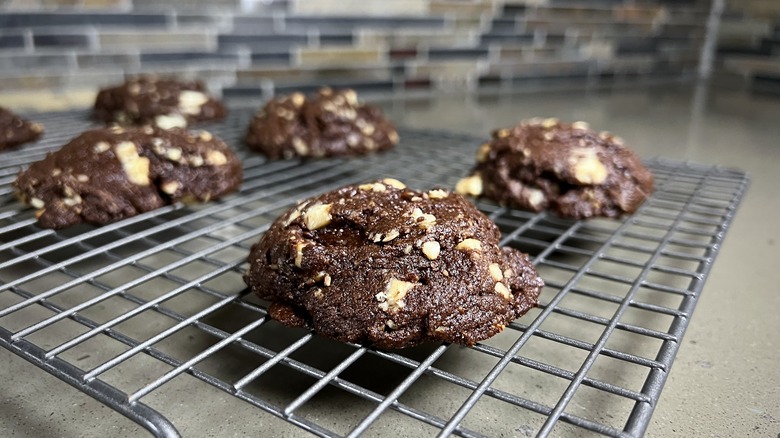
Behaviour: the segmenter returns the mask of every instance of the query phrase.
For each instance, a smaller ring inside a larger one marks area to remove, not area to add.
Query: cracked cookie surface
[[[581,219],[592,217],[615,217],[635,211],[653,191],[653,176],[634,153],[624,145],[621,139],[607,132],[593,132],[585,122],[563,123],[555,119],[534,118],[524,121],[512,128],[494,131],[490,141],[481,145],[477,153],[477,163],[470,176],[461,180],[456,187],[457,192],[466,195],[487,197],[502,204],[536,212],[550,210],[562,217]]]
[[[101,225],[139,214],[175,202],[203,202],[220,197],[237,189],[242,180],[242,169],[240,161],[226,144],[206,131],[190,133],[181,129],[164,130],[156,127],[124,128],[116,127],[86,131],[19,174],[14,184],[17,197],[38,210],[36,214],[40,225],[46,228],[62,228],[84,222]]]
[[[347,186],[304,201],[277,219],[251,251],[245,281],[260,298],[270,301],[269,316],[289,326],[309,328],[324,336],[346,342],[365,343],[388,349],[409,347],[428,341],[471,345],[499,333],[508,324],[534,307],[543,284],[528,256],[512,248],[499,248],[500,233],[496,225],[461,196],[442,189],[419,192],[407,188],[397,180],[387,179],[371,183]]]
[[[310,97],[298,92],[271,100],[254,115],[245,138],[248,147],[273,159],[289,159],[295,157],[322,157],[360,155],[386,150],[399,142],[398,134],[392,123],[388,121],[378,107],[360,103],[355,91],[350,89],[336,90],[322,88]]]

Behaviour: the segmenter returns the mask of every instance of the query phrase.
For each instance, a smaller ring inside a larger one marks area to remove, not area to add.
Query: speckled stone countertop
[[[709,277],[649,427],[646,436],[776,437],[780,430],[780,295],[776,292],[780,279],[780,227],[776,226],[780,213],[780,171],[780,96],[766,96],[737,91],[714,91],[689,84],[626,90],[574,91],[538,93],[506,93],[478,96],[450,94],[427,98],[400,98],[379,100],[391,118],[404,127],[444,129],[486,137],[492,128],[508,126],[521,119],[536,116],[554,116],[564,120],[586,120],[596,129],[606,129],[618,134],[643,157],[660,156],[708,164],[720,164],[748,171],[752,182]],[[144,435],[144,430],[117,413],[43,372],[30,372],[31,364],[1,349],[0,437],[117,437]],[[289,436],[305,436],[304,431],[288,429],[282,420],[263,413],[221,391],[202,385],[197,397],[210,397],[209,407],[221,411],[220,416],[203,410],[184,385],[172,385],[170,390],[182,392],[187,403],[167,408],[183,436],[273,436],[277,426],[284,426]]]

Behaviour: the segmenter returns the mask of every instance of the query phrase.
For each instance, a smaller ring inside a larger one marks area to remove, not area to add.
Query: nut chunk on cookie
[[[158,208],[164,205],[179,201],[205,202],[234,191],[242,181],[242,167],[239,160],[225,143],[208,132],[189,133],[181,129],[165,130],[146,126],[141,128],[126,128],[115,127],[88,131],[73,139],[58,151],[47,155],[43,160],[36,162],[17,176],[14,187],[18,197],[38,210],[36,214],[40,225],[47,228],[62,228],[80,223],[105,224]]]
[[[124,84],[99,90],[94,106],[94,117],[108,124],[114,123],[124,126],[154,124],[165,129],[176,127],[183,128],[195,123],[223,119],[227,113],[226,107],[208,93],[204,84],[198,81],[183,81],[159,78],[155,76],[141,76],[127,80]]]
[[[0,151],[18,146],[22,144],[37,140],[43,133],[43,125],[25,120],[6,108],[0,107]]]
[[[296,93],[269,101],[254,117],[249,127],[245,140],[249,147],[273,159],[300,157],[322,157],[356,155],[362,155],[391,148],[399,139],[397,132],[391,122],[386,119],[378,107],[360,103],[354,90],[349,89],[337,90],[322,88],[312,96]]]
[[[633,213],[653,191],[653,176],[636,155],[624,145],[621,139],[607,132],[596,133],[584,122],[562,123],[555,119],[536,118],[524,121],[512,128],[496,130],[490,141],[481,145],[477,153],[476,164],[471,175],[461,180],[455,188],[459,194],[488,197],[502,204],[533,211],[551,210],[560,216],[581,219],[598,216],[617,217],[625,213]]]
[[[501,332],[504,327],[536,305],[543,282],[527,256],[515,249],[498,247],[500,236],[497,226],[460,195],[439,189],[422,192],[409,189],[393,178],[370,183],[347,186],[304,201],[277,219],[251,251],[249,258],[250,267],[244,279],[254,293],[270,302],[269,316],[289,326],[309,328],[324,336],[346,342],[367,343],[386,349],[410,347],[427,341],[471,345]]]

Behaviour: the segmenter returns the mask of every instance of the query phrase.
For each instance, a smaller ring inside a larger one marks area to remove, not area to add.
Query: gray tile
[[[289,51],[283,52],[253,52],[251,55],[251,60],[252,64],[272,64],[276,65],[280,64],[285,65],[289,65],[291,57]]]
[[[235,10],[239,8],[241,4],[241,0],[178,0],[174,2],[161,2],[158,0],[133,0],[133,5],[136,10],[143,11],[177,10],[191,12],[203,11],[205,9],[217,9],[226,11]]]
[[[354,42],[354,37],[352,33],[347,34],[325,34],[319,35],[319,43],[322,45],[352,45]]]
[[[216,52],[203,52],[187,51],[185,52],[173,52],[143,53],[140,54],[140,60],[142,64],[173,62],[178,63],[185,63],[209,61],[238,62],[240,56],[236,53]]]
[[[229,28],[232,20],[231,15],[227,13],[221,14],[222,13],[206,14],[184,13],[177,13],[175,16],[175,22],[180,26],[206,26],[224,28]]]
[[[106,26],[130,26],[134,27],[147,26],[158,26],[167,24],[168,20],[167,15],[161,14],[106,13],[54,13],[42,12],[40,13],[8,13],[0,15],[0,28],[50,27],[55,26],[81,26],[85,25]]]
[[[492,43],[530,43],[534,41],[534,35],[529,33],[505,33],[492,32],[481,35],[481,44],[486,45]]]
[[[86,34],[79,34],[75,33],[63,34],[46,33],[42,34],[33,34],[33,42],[35,47],[90,47],[90,37]]]
[[[86,54],[77,54],[76,57],[77,63],[79,68],[85,69],[109,67],[118,67],[125,68],[134,67],[140,65],[139,55],[136,53],[88,53]]]
[[[258,99],[262,94],[262,87],[258,86],[236,86],[224,87],[222,91],[222,97],[226,99],[237,98],[245,98],[249,97],[254,96]]]
[[[251,34],[220,34],[217,38],[219,47],[242,46],[246,46],[255,49],[271,49],[288,48],[294,45],[305,45],[309,42],[306,34],[265,35]]]
[[[502,16],[506,17],[509,16],[520,15],[525,13],[527,9],[527,5],[517,4],[505,4],[502,11]]]
[[[444,18],[432,17],[335,17],[303,16],[290,16],[285,19],[285,31],[290,32],[306,32],[312,29],[317,29],[324,32],[345,32],[352,28],[360,27],[367,28],[423,28],[427,29],[434,28],[443,28],[447,22]]]
[[[0,49],[19,49],[24,48],[25,45],[24,36],[20,34],[11,34],[7,35],[0,35]]]
[[[469,59],[486,57],[488,54],[488,48],[430,48],[428,51],[428,58],[432,60],[463,59]]]
[[[516,31],[517,27],[517,22],[514,18],[510,19],[504,18],[497,18],[492,21],[490,28],[491,32],[504,33],[508,33]]]
[[[34,54],[0,54],[0,70],[6,71],[11,70],[42,69],[48,69],[69,70],[75,68],[73,56],[68,54],[48,54],[44,55]]]
[[[239,34],[270,34],[274,33],[274,18],[270,16],[248,16],[238,15],[233,18],[233,32]]]

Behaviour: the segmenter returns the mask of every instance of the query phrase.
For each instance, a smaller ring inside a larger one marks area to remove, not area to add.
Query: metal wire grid
[[[392,353],[326,340],[305,331],[284,328],[267,318],[264,303],[247,294],[241,278],[248,250],[274,219],[297,200],[344,184],[393,175],[414,187],[450,186],[469,169],[478,139],[441,132],[402,131],[402,143],[394,152],[358,159],[269,162],[242,149],[239,142],[250,113],[236,113],[223,123],[207,127],[237,148],[245,165],[245,181],[239,194],[198,207],[169,206],[100,228],[85,225],[59,231],[37,229],[32,212],[13,201],[10,186],[19,166],[36,160],[88,126],[86,113],[58,113],[39,117],[59,137],[49,136],[37,145],[3,156],[0,174],[0,344],[138,422],[158,436],[177,436],[176,427],[154,408],[156,400],[184,374],[214,386],[319,436],[352,436],[406,428],[414,433],[468,436],[577,434],[588,431],[609,436],[643,435],[708,272],[749,181],[740,171],[656,159],[649,163],[656,176],[657,191],[636,214],[624,220],[575,221],[507,209],[483,201],[477,205],[502,228],[503,243],[530,253],[546,283],[540,307],[507,327],[503,333],[471,348],[447,345],[429,345]]]

